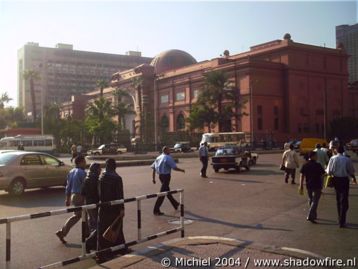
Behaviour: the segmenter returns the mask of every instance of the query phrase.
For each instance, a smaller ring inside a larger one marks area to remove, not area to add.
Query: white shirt
[[[282,156],[284,166],[287,168],[292,169],[298,168],[299,166],[298,156],[296,152],[293,150],[286,150],[283,154],[283,158]]]
[[[351,159],[341,154],[337,154],[337,155],[331,157],[326,170],[327,173],[336,177],[348,177],[352,175],[354,175],[355,172]]]
[[[202,145],[201,147],[200,145],[199,152],[199,157],[208,157],[208,148],[206,146]]]

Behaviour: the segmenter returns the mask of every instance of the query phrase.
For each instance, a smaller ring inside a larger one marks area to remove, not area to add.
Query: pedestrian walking
[[[98,221],[97,232],[98,236],[97,249],[98,251],[125,243],[125,239],[123,231],[123,220],[125,213],[124,204],[109,206],[111,205],[106,205],[100,206],[98,213]],[[98,187],[99,193],[99,202],[104,203],[110,201],[124,199],[123,180],[116,172],[116,163],[114,159],[107,159],[106,162],[105,171],[100,175]],[[118,236],[115,242],[111,242],[104,238],[103,235],[105,231],[116,221],[119,228]],[[109,253],[101,253],[98,257],[99,261],[102,262],[111,259],[115,255],[120,253],[121,255],[129,251],[127,249]]]
[[[66,194],[66,198],[65,203],[67,207],[71,205],[76,206],[82,206],[84,203],[84,199],[82,195],[81,196],[82,187],[86,174],[85,170],[86,164],[85,158],[82,156],[77,156],[75,159],[75,163],[76,167],[72,169],[69,173],[67,177],[67,183],[65,192]],[[81,211],[76,211],[65,223],[61,230],[57,231],[56,234],[62,243],[66,244],[65,238],[69,232],[72,227],[81,219]]]
[[[322,166],[323,169],[325,169],[328,163],[329,159],[329,158],[326,151],[324,150],[322,150],[322,148],[321,144],[316,144],[314,150],[317,154],[316,158],[318,163]]]
[[[311,151],[308,156],[309,157],[309,161],[303,165],[300,171],[301,175],[300,178],[300,182],[299,189],[300,193],[303,193],[303,184],[306,179],[306,186],[307,192],[309,199],[309,206],[310,208],[308,213],[307,220],[313,223],[318,223],[316,222],[317,216],[317,210],[322,191],[323,183],[323,176],[325,172],[321,165],[317,161],[318,157],[318,153],[315,151]]]
[[[202,165],[201,174],[200,172],[201,177],[206,178],[207,178],[206,171],[207,173],[208,161],[208,151],[207,142],[203,142],[205,143],[202,143],[199,149],[199,157],[202,164]]]
[[[295,152],[293,144],[289,144],[289,149],[284,152],[282,158],[282,166],[286,167],[285,168],[285,182],[288,183],[288,180],[291,175],[292,181],[291,179],[291,184],[295,184],[295,178],[296,168],[298,168],[299,167],[298,154]]]
[[[77,147],[74,143],[71,147],[71,156],[72,154],[71,160],[71,164],[77,155]]]
[[[333,148],[334,154],[331,158],[329,162],[326,170],[327,174],[333,176],[333,185],[335,189],[336,195],[336,199],[338,216],[339,224],[340,228],[346,228],[346,216],[349,206],[349,189],[350,181],[349,177],[352,177],[354,185],[358,183],[357,182],[354,173],[355,173],[353,165],[351,159],[343,155],[344,151],[344,147],[341,145],[337,148]]]
[[[155,159],[154,163],[150,166],[153,170],[152,178],[153,180],[153,184],[157,184],[155,178],[157,172],[162,185],[161,186],[160,192],[166,192],[171,190],[169,186],[171,177],[171,170],[179,171],[185,173],[185,170],[178,167],[177,166],[174,160],[170,155],[170,151],[168,147],[164,146],[162,150],[162,154]],[[153,214],[159,216],[165,214],[160,211],[160,208],[163,202],[165,197],[161,196],[162,197],[158,197],[154,207]],[[180,205],[170,193],[167,197],[171,203],[176,211]]]
[[[76,148],[77,153],[78,157],[80,155],[82,155],[82,149],[83,149],[81,144],[78,144]]]

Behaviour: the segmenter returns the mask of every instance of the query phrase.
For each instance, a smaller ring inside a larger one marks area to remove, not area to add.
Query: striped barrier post
[[[11,256],[11,223],[6,223],[6,263],[10,262]]]
[[[142,227],[141,222],[141,200],[137,200],[137,226],[138,240],[141,240],[141,225]]]
[[[182,230],[181,231],[181,237],[183,238],[185,237],[184,226],[184,193],[182,192],[180,192],[180,221]]]
[[[82,251],[82,255],[85,255],[86,253],[86,245],[87,229],[88,231],[87,224],[87,219],[86,209],[82,208],[81,217],[82,220],[81,225],[82,223],[81,230],[82,235],[81,237]]]

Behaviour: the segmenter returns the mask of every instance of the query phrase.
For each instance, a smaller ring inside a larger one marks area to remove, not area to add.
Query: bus
[[[35,151],[53,153],[55,149],[54,137],[51,135],[33,135],[29,136],[21,135],[16,135],[18,136],[10,137],[5,137],[0,139],[0,150],[17,150],[19,145],[22,144],[24,148],[24,150],[29,151]]]
[[[223,146],[230,144],[230,145],[234,145],[241,146],[246,145],[246,134],[243,132],[222,132],[218,133],[205,133],[202,135],[202,139],[200,143],[201,144],[205,142],[207,142],[209,150],[211,151]]]

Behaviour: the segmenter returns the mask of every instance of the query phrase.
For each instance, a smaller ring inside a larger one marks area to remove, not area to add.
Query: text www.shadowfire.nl
[[[161,259],[161,264],[164,268],[173,267],[188,267],[186,268],[195,267],[212,267],[210,266],[221,267],[247,268],[252,267],[262,268],[275,267],[287,268],[298,267],[306,268],[308,267],[312,268],[317,267],[357,267],[357,259],[356,257],[349,259],[338,259],[327,257],[322,259],[312,258],[299,259],[295,258],[277,259],[251,259],[248,257],[244,259],[240,258],[234,258],[220,257],[214,258],[210,257],[206,258],[189,257],[191,258],[175,257],[165,257]]]

